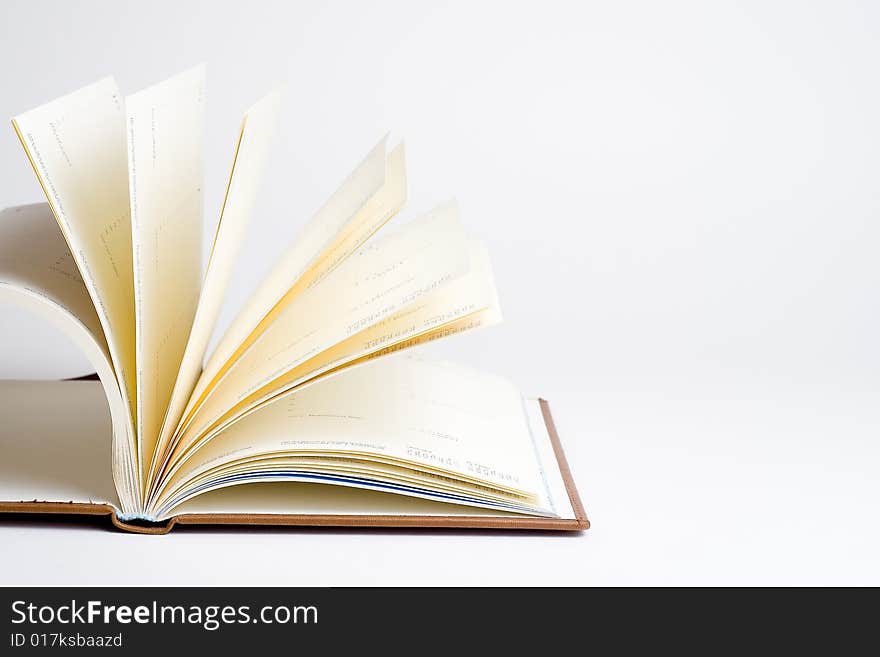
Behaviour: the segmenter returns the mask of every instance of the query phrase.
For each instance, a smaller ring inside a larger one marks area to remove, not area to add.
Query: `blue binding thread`
[[[122,522],[135,521],[139,520],[140,521],[155,523],[162,523],[156,517],[141,513],[134,513],[126,514],[117,510],[116,515],[117,519]]]

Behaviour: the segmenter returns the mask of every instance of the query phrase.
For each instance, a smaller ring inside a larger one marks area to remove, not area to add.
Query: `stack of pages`
[[[110,77],[16,117],[12,124],[49,202],[0,211],[0,298],[21,304],[55,323],[87,355],[100,381],[0,383],[0,413],[9,420],[0,432],[0,495],[0,511],[109,514],[118,525],[140,531],[163,532],[175,523],[233,523],[514,527],[580,529],[587,526],[545,402],[526,399],[507,381],[452,364],[398,353],[413,346],[501,321],[488,253],[463,230],[455,203],[445,203],[425,215],[380,231],[401,209],[407,196],[404,149],[381,140],[310,220],[252,294],[210,353],[209,347],[240,247],[246,235],[279,118],[279,92],[271,93],[247,110],[235,146],[226,191],[207,263],[202,263],[205,70],[199,67],[125,98]],[[60,480],[41,473],[63,471]]]

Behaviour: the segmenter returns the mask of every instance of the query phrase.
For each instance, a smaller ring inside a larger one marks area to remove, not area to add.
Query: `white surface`
[[[81,526],[0,524],[0,583],[533,584],[880,583],[878,370],[880,362],[878,181],[880,177],[880,88],[875,83],[880,9],[873,3],[736,2],[690,3],[262,3],[248,16],[244,3],[11,3],[0,8],[0,114],[11,116],[112,71],[128,93],[201,61],[209,63],[206,211],[216,218],[240,113],[277,79],[289,83],[280,137],[224,322],[296,231],[373,143],[389,128],[407,138],[411,216],[454,193],[460,201],[464,222],[489,243],[507,321],[498,328],[448,341],[432,350],[508,376],[530,393],[548,397],[593,527],[582,536],[332,531],[226,532],[178,531],[162,538],[123,535]],[[0,377],[81,374],[83,361],[46,329],[5,308],[0,315]],[[11,130],[0,132],[0,207],[37,200],[42,196]]]

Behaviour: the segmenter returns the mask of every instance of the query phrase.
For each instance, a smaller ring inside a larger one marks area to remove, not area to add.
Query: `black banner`
[[[792,644],[806,641],[813,647],[824,644],[839,651],[869,628],[873,608],[848,592],[762,590],[490,589],[152,588],[0,588],[0,654],[32,654],[36,651],[75,649],[154,652],[160,657],[184,647],[222,650],[223,655],[264,646],[334,654],[344,646],[376,653],[420,652],[427,647],[468,653],[477,648],[523,647],[528,640],[544,646],[543,654],[566,650],[566,646],[612,641],[619,648],[642,646],[646,640],[673,647],[695,642],[709,650],[719,646],[753,648],[759,635],[761,647],[791,648]]]

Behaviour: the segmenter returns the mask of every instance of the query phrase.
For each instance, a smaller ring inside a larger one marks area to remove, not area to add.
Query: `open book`
[[[308,518],[364,518],[363,524],[434,524],[578,529],[587,526],[544,403],[525,399],[506,381],[461,367],[395,353],[439,338],[499,322],[500,313],[487,251],[465,233],[453,202],[376,235],[401,210],[406,197],[405,149],[379,141],[317,212],[250,297],[210,353],[209,346],[240,245],[245,238],[279,114],[279,93],[274,91],[247,110],[236,141],[225,196],[207,264],[201,264],[205,70],[200,66],[124,98],[111,77],[15,117],[12,123],[49,203],[11,208],[0,212],[0,300],[11,299],[48,318],[79,346],[95,368],[99,382],[2,383],[8,431],[0,439],[0,510],[42,511],[34,502],[77,502],[85,512],[110,511],[117,523],[148,530],[169,520],[309,523]],[[107,459],[83,446],[93,442],[109,401],[109,469],[114,491],[100,487],[94,473]],[[64,464],[45,463],[53,451],[34,448],[55,431],[68,433]],[[27,398],[61,423],[26,438],[28,422],[46,423]],[[28,473],[64,471],[61,484],[34,484]]]

